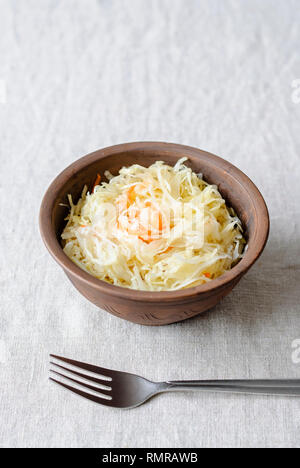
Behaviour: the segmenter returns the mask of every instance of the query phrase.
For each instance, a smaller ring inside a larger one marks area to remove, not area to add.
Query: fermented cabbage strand
[[[139,290],[154,291],[172,291],[200,285],[213,280],[231,268],[241,258],[245,243],[242,233],[241,223],[232,208],[228,208],[217,187],[204,181],[201,174],[196,174],[184,164],[187,158],[182,158],[172,167],[159,160],[148,168],[136,164],[129,167],[123,167],[117,176],[112,176],[109,172],[105,173],[108,183],[103,182],[90,193],[84,188],[80,199],[74,204],[69,194],[70,212],[67,218],[67,224],[62,234],[64,252],[77,265],[94,276],[115,285]]]

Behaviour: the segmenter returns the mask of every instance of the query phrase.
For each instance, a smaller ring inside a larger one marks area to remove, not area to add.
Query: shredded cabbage
[[[203,284],[217,278],[239,261],[243,254],[245,242],[242,232],[242,225],[232,208],[228,208],[217,187],[204,181],[201,174],[196,174],[184,164],[187,158],[182,158],[172,167],[159,160],[148,168],[136,164],[129,167],[123,167],[117,176],[112,176],[107,170],[105,174],[109,183],[101,182],[90,194],[85,186],[78,202],[74,204],[69,194],[70,212],[66,219],[68,222],[62,234],[64,252],[77,265],[94,276],[115,285],[134,289],[152,291],[177,290]]]

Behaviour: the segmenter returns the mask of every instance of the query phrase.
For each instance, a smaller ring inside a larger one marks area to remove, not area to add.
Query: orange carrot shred
[[[97,184],[98,186],[101,180],[101,178],[100,174],[97,174],[96,180],[95,180],[92,192],[94,192],[95,186],[96,188]]]
[[[158,213],[159,219],[159,232],[161,233],[163,229],[163,222],[161,213],[160,212]]]
[[[208,278],[212,277],[211,276],[211,274],[207,272],[205,272],[204,274],[203,272],[204,276],[206,276]]]
[[[130,203],[133,203],[135,197],[134,196],[135,189],[135,185],[134,185],[129,188],[127,193]]]

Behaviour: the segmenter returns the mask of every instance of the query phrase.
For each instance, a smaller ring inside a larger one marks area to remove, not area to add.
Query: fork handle
[[[170,381],[166,382],[165,391],[194,391],[198,390],[203,391],[224,392],[235,393],[258,394],[300,396],[300,379],[279,379],[275,380],[218,380],[184,381]]]

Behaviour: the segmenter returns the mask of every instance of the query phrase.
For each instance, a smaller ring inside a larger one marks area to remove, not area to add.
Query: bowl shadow
[[[300,290],[299,285],[300,263],[300,239],[284,239],[276,237],[270,237],[267,245],[263,253],[260,258],[256,263],[245,275],[229,295],[213,308],[180,324],[183,326],[200,325],[202,321],[223,319],[229,322],[240,322],[248,328],[257,326],[261,327],[264,324],[270,324],[278,313],[289,310],[289,307],[294,307],[300,303]]]

